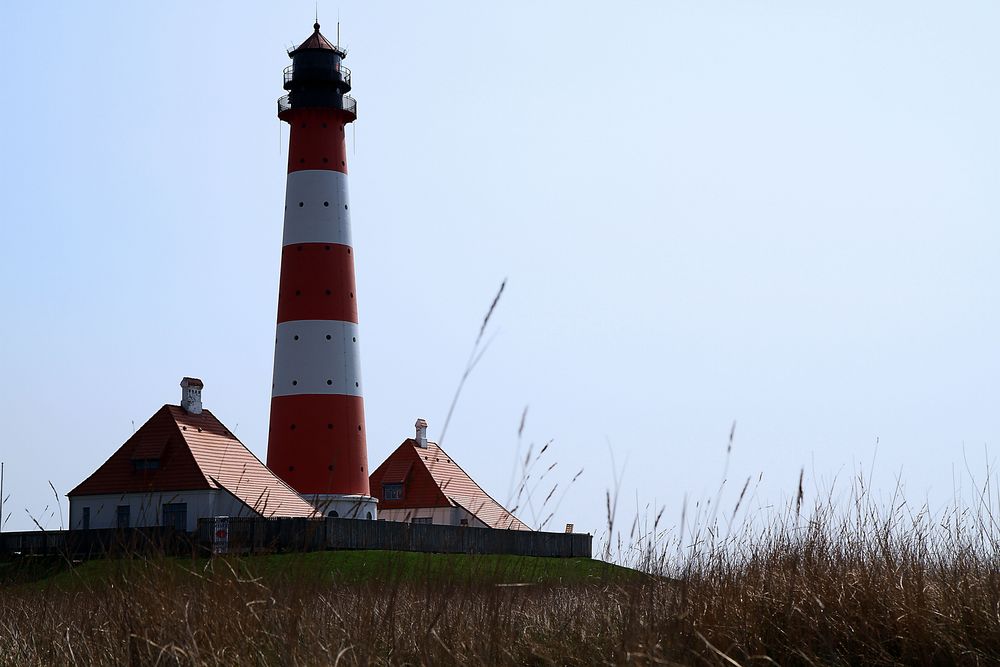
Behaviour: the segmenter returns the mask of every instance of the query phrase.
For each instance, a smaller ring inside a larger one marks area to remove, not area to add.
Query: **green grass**
[[[96,559],[74,564],[55,557],[30,557],[14,563],[0,563],[0,581],[36,587],[56,587],[67,589],[90,587],[118,579],[156,573],[178,579],[237,575],[246,580],[259,579],[269,585],[293,582],[300,584],[360,584],[376,582],[449,582],[503,584],[577,584],[612,581],[623,581],[644,576],[636,571],[599,561],[583,558],[548,558],[496,555],[438,554],[373,550],[369,551],[329,551],[228,557],[211,559],[169,558]]]

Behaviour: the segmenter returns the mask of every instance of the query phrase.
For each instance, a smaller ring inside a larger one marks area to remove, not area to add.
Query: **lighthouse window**
[[[333,429],[333,425],[332,423],[328,423],[328,429]]]
[[[328,207],[329,206],[329,202],[328,201],[324,201],[324,207]]]
[[[394,484],[383,484],[383,498],[386,500],[401,500],[403,497],[403,485],[398,483]]]
[[[295,335],[294,338],[295,341],[298,341],[299,340],[299,336],[297,335]]]
[[[326,335],[326,340],[331,340],[331,335],[327,334],[329,335]]]
[[[345,208],[346,211],[348,209],[348,205],[346,203],[344,208]]]
[[[296,386],[297,384],[297,380],[293,380],[292,383],[293,386]]]
[[[305,203],[300,201],[298,205],[300,206],[298,207],[303,207]]]
[[[332,385],[332,380],[330,379],[327,380],[327,385]]]

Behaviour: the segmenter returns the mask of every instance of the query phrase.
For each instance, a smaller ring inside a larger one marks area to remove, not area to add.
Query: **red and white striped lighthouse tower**
[[[347,94],[351,88],[350,71],[341,65],[345,52],[321,35],[318,22],[311,37],[289,53],[293,64],[284,71],[284,87],[289,93],[278,101],[279,118],[290,125],[288,166],[267,463],[271,470],[329,516],[376,518],[376,500],[370,496],[365,423],[360,371],[358,317],[347,183],[345,126],[356,119],[356,101]]]

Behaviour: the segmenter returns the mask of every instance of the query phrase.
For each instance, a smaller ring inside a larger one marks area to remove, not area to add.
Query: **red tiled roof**
[[[238,498],[257,513],[266,516],[286,516],[307,517],[315,514],[314,508],[277,477],[208,410],[192,415],[178,406],[164,405],[97,470],[67,495],[71,496],[126,493],[163,492],[222,488]],[[160,462],[157,469],[136,470],[132,460],[158,458]]]
[[[314,23],[314,33],[308,37],[305,41],[292,51],[292,53],[305,49],[321,49],[338,51],[338,49],[326,38],[319,31],[320,26],[319,23]]]
[[[390,462],[383,475],[382,480],[382,484],[400,484],[405,481],[413,465],[413,461],[401,458]]]
[[[428,442],[427,448],[420,448],[414,439],[407,439],[372,474],[370,480],[371,491],[384,509],[399,509],[448,506],[459,506],[473,514],[488,526],[501,529],[531,530],[490,496],[436,443]],[[396,501],[386,500],[381,497],[383,483],[397,483],[389,473],[400,469],[403,465],[412,466],[415,461],[419,464],[411,470],[409,481],[404,489],[404,498]]]
[[[166,439],[156,432],[137,434],[138,440],[130,455],[131,460],[137,460],[160,459],[167,443]]]

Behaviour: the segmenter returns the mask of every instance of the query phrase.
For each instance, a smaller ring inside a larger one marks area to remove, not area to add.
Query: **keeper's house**
[[[198,519],[218,516],[273,517],[313,517],[316,510],[272,472],[209,411],[201,408],[202,381],[185,377],[181,382],[182,397],[181,406],[164,405],[96,471],[68,494],[70,505],[70,528],[75,529],[156,526],[170,526],[190,532],[196,529]]]
[[[484,491],[439,445],[427,440],[427,422],[419,418],[416,423],[416,437],[404,441],[370,476],[370,491],[378,501],[378,520],[519,530],[531,530],[527,526]]]

